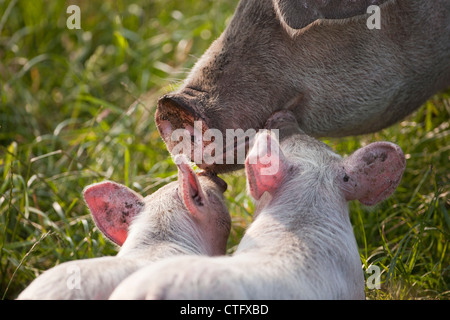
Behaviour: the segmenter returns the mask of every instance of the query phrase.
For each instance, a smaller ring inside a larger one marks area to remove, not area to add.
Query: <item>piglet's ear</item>
[[[254,199],[259,200],[265,191],[271,194],[275,192],[285,178],[287,171],[288,163],[279,145],[277,137],[269,131],[265,130],[259,133],[255,138],[255,142],[246,159],[245,164],[247,179],[247,187],[250,194]]]
[[[207,211],[206,206],[206,198],[202,190],[200,183],[196,174],[191,167],[185,155],[179,154],[174,157],[174,161],[178,168],[178,179],[180,186],[179,191],[182,198],[183,202],[190,213],[198,218]]]
[[[347,200],[352,200],[357,199],[362,203],[366,205],[374,205],[390,196],[394,191],[400,182],[406,165],[406,160],[400,147],[392,143],[386,142],[376,142],[360,149],[344,160],[341,172],[338,178],[341,187]]]
[[[125,186],[109,181],[107,181],[87,186],[84,191],[84,198],[87,204],[97,226],[104,235],[120,246],[125,242],[128,232],[128,228],[133,218],[141,211],[144,206],[143,197]]]

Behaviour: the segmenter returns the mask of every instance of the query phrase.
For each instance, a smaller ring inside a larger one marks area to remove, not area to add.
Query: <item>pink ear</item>
[[[97,226],[105,236],[120,246],[124,243],[127,237],[128,229],[132,219],[141,211],[144,205],[143,197],[133,191],[125,186],[112,182],[107,181],[88,186],[84,191],[84,198],[90,210],[94,220]]]
[[[287,161],[278,143],[278,139],[272,134],[266,130],[258,134],[255,139],[255,142],[246,159],[245,164],[249,194],[258,201],[266,190],[272,195],[282,182],[286,175]]]
[[[185,155],[179,154],[174,157],[174,161],[178,168],[178,180],[180,184],[180,193],[182,197],[183,202],[190,213],[197,217],[203,212],[203,208],[206,200],[197,176],[191,167]]]
[[[389,197],[394,191],[400,182],[406,165],[406,161],[402,151],[397,145],[387,142],[376,142],[360,149],[343,161],[343,170],[339,178],[341,188],[343,191],[347,200],[352,200],[357,199],[362,203],[366,205],[373,205]]]

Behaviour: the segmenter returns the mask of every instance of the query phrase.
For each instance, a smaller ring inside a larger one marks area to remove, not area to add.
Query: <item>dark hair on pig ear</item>
[[[89,186],[84,189],[83,193],[85,201],[88,206],[96,225],[105,236],[120,246],[124,243],[127,237],[129,225],[134,217],[141,211],[144,206],[143,197],[127,187],[110,181],[100,182]]]

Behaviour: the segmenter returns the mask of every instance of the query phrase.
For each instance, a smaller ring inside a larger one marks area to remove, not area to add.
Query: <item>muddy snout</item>
[[[168,149],[173,155],[182,153],[194,161],[194,150],[203,149],[202,138],[204,133],[208,128],[205,122],[195,110],[194,106],[198,103],[194,98],[186,94],[169,94],[159,98],[157,109],[155,115],[155,120],[158,130]]]
[[[157,109],[155,115],[155,119],[157,127],[163,139],[168,145],[170,151],[171,144],[170,144],[172,133],[178,129],[188,129],[194,125],[195,118],[195,112],[181,97],[174,95],[166,95],[159,99]]]
[[[159,99],[155,116],[155,121],[159,132],[166,145],[168,150],[172,155],[183,154],[200,168],[206,170],[217,173],[223,173],[239,169],[243,167],[249,144],[256,133],[255,129],[246,127],[240,128],[236,122],[238,117],[224,116],[222,111],[227,109],[222,107],[217,101],[211,101],[208,93],[187,88],[183,90],[165,95]]]

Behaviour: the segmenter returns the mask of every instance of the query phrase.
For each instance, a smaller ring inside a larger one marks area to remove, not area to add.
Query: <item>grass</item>
[[[144,195],[149,194],[176,177],[176,170],[155,127],[153,117],[156,100],[160,95],[173,89],[182,81],[196,60],[222,31],[234,10],[237,0],[192,0],[78,1],[48,1],[0,0],[0,298],[12,299],[43,271],[64,261],[116,254],[117,248],[103,238],[91,219],[81,197],[82,189],[90,183],[109,179],[125,184]],[[383,140],[391,141],[400,145],[407,157],[407,168],[402,182],[392,197],[372,209],[355,202],[350,203],[351,215],[364,269],[374,264],[381,269],[381,289],[367,290],[368,299],[448,299],[450,295],[450,223],[449,208],[450,90],[433,97],[407,120],[375,134],[325,141],[342,155],[347,155],[366,143]],[[250,221],[254,206],[245,193],[245,179],[240,172],[224,177],[230,186],[226,194],[230,210],[233,214],[233,227],[228,246],[232,252]],[[68,4],[78,4],[81,9],[81,30],[66,29],[67,9]]]

